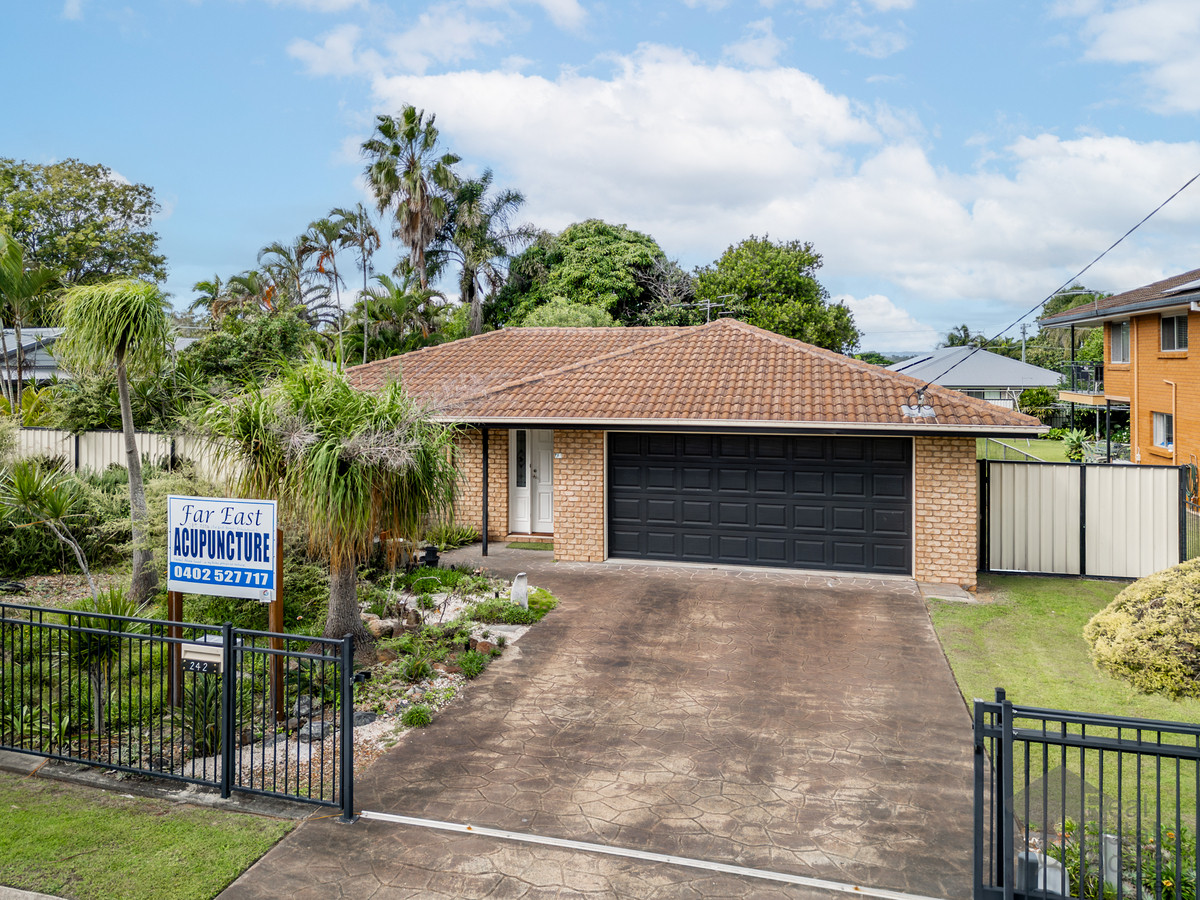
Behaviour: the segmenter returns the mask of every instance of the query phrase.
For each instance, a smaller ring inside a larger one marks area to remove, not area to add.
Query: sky
[[[648,233],[685,268],[707,265],[749,235],[810,242],[823,258],[821,284],[853,311],[867,350],[926,350],[958,323],[993,336],[1023,316],[1200,171],[1200,4],[1194,0],[447,0],[429,3],[392,0],[9,0],[0,32],[0,75],[7,86],[0,124],[0,155],[42,164],[75,157],[154,188],[162,209],[153,223],[170,268],[166,287],[179,309],[191,302],[194,282],[252,268],[261,246],[291,239],[333,208],[368,201],[359,149],[378,116],[412,104],[435,115],[445,148],[461,156],[464,175],[493,169],[496,184],[525,194],[520,219],[551,231],[594,217]],[[1118,292],[1200,266],[1200,180],[1081,277],[1088,288]]]

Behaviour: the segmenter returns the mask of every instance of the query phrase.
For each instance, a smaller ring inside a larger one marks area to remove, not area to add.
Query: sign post
[[[195,593],[256,600],[269,605],[269,631],[283,631],[281,531],[277,526],[277,509],[275,501],[168,496],[168,618],[177,622],[182,620],[182,593]],[[278,719],[284,712],[282,657],[272,653],[270,666],[272,703]],[[178,644],[172,644],[169,691],[173,706],[182,701],[182,659]],[[282,639],[271,638],[271,649],[282,649]],[[178,626],[171,627],[171,636],[180,637]]]

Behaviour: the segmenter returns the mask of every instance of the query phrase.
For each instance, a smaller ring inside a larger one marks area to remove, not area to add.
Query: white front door
[[[509,454],[509,531],[515,533],[553,533],[553,431],[548,429],[518,429],[510,431]]]

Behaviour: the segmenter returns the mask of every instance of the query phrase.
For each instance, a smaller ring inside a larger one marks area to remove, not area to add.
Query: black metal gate
[[[1195,897],[1200,821],[1195,795],[1200,781],[1200,725],[1135,719],[1015,706],[997,689],[995,702],[975,700],[975,800],[974,897],[978,900],[1069,897],[1174,900]]]
[[[0,749],[219,788],[224,799],[234,791],[283,797],[340,809],[344,820],[353,819],[353,641],[280,634],[208,625],[143,619],[0,603]]]

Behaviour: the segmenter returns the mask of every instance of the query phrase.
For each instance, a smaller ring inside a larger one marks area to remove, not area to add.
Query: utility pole
[[[1021,359],[1022,363],[1026,363],[1026,334],[1028,323],[1023,322],[1021,325]]]

